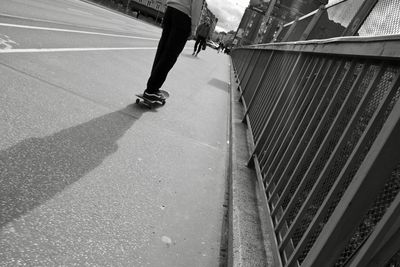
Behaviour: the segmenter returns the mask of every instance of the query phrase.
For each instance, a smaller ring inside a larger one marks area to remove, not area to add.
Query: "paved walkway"
[[[150,110],[134,104],[134,87],[144,86],[146,71],[124,71],[132,62],[130,51],[120,52],[119,57],[109,53],[107,58],[119,64],[120,69],[107,72],[105,68],[93,67],[106,60],[103,54],[94,54],[85,63],[92,62],[92,66],[79,73],[79,54],[69,54],[65,57],[44,55],[24,57],[2,57],[0,68],[3,81],[0,103],[0,189],[0,266],[28,265],[33,266],[75,265],[142,266],[218,266],[226,187],[227,135],[229,100],[229,57],[208,48],[196,58],[191,56],[191,41],[172,71],[164,87],[171,95],[166,106]],[[140,68],[143,60],[148,63],[150,56],[136,60],[134,70]]]

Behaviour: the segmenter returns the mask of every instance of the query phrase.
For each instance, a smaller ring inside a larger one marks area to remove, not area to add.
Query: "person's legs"
[[[205,44],[205,42],[206,42],[204,37],[198,37],[199,41],[198,49],[197,50],[196,55],[200,54],[199,53],[202,49]]]
[[[195,42],[193,54],[193,56],[196,52],[200,42],[200,37],[197,37]]]
[[[167,9],[164,16],[162,28],[163,28],[162,34],[160,39],[158,45],[157,49],[152,68],[151,73],[153,73],[154,68],[158,63],[163,52],[164,51],[165,51],[169,35],[170,35],[171,29],[172,20],[171,9]]]
[[[190,17],[178,10],[168,7],[166,14],[168,17],[168,23],[163,30],[162,39],[159,45],[160,51],[157,51],[156,56],[150,77],[147,83],[147,88],[144,93],[151,94],[157,94],[157,93],[163,84],[169,72],[176,62],[179,55],[182,51],[190,34],[191,28],[191,22]],[[166,33],[164,36],[164,29]]]

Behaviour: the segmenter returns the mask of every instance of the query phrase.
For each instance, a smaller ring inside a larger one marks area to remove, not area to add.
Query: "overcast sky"
[[[242,17],[245,9],[249,4],[250,0],[207,0],[208,6],[209,8],[219,20],[215,30],[219,31],[223,31],[227,32],[232,30],[236,31]]]

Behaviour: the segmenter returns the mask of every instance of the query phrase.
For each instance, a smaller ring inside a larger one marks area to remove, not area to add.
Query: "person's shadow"
[[[89,172],[101,164],[103,160],[118,150],[117,142],[139,117],[131,115],[134,108],[131,105],[123,109],[94,119],[74,127],[62,130],[54,134],[41,138],[28,138],[7,149],[0,152],[0,228],[50,199],[69,185],[77,181]]]

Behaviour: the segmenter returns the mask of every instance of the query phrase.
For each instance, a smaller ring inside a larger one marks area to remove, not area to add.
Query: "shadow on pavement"
[[[125,108],[94,119],[74,127],[69,128],[42,138],[31,138],[24,140],[13,146],[0,152],[0,227],[1,227],[47,201],[63,190],[69,185],[77,181],[102,163],[104,159],[118,150],[117,142],[134,123],[140,117],[141,113],[137,111],[134,117],[132,113],[138,109],[130,105]]]
[[[214,78],[212,79],[207,83],[210,85],[219,89],[223,90],[225,92],[229,92],[230,85],[227,82]]]

